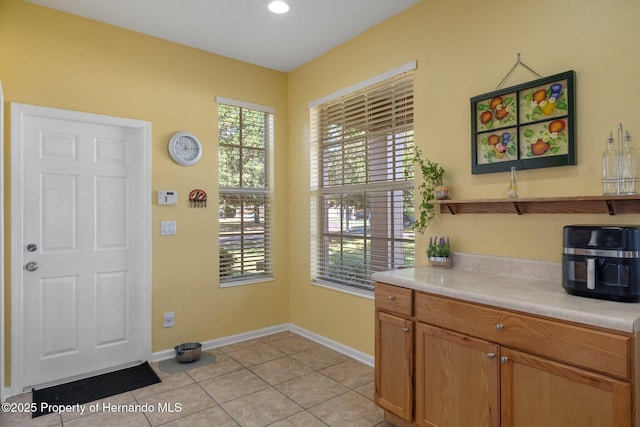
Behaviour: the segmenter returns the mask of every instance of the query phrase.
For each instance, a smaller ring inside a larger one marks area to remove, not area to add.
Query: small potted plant
[[[421,150],[416,146],[414,150],[413,162],[417,164],[422,174],[423,179],[419,186],[420,202],[418,206],[419,214],[415,220],[413,227],[414,230],[420,233],[424,233],[430,222],[435,216],[436,209],[434,205],[429,202],[434,199],[448,198],[449,194],[449,187],[443,186],[443,177],[445,173],[444,169],[436,162],[423,158]]]
[[[436,267],[451,268],[452,256],[453,254],[451,248],[449,237],[436,237],[434,238],[430,237],[427,252],[430,265]]]

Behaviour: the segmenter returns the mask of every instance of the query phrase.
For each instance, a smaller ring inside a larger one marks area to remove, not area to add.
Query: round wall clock
[[[168,150],[171,157],[177,164],[188,166],[193,165],[199,161],[202,155],[202,145],[196,136],[188,132],[176,132],[170,139],[168,146]]]

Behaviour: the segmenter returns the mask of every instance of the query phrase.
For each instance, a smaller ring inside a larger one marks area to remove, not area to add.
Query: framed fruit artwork
[[[513,167],[517,169],[528,169],[570,165],[576,165],[575,128],[575,71],[569,71],[515,86],[494,91],[471,98],[471,121],[472,173],[477,174],[508,171]]]

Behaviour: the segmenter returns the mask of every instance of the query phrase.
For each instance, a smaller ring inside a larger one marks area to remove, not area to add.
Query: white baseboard
[[[370,355],[337,342],[320,335],[304,329],[290,323],[289,328],[290,331],[309,339],[343,354],[368,365],[372,367],[374,366],[374,357]]]
[[[290,329],[289,324],[282,324],[254,331],[202,342],[202,350],[208,350],[253,339],[273,334],[287,331]],[[152,355],[151,362],[155,362],[175,357],[175,349],[168,349],[162,351],[153,353]],[[179,345],[180,343],[175,344]]]
[[[295,333],[350,357],[370,366],[374,366],[374,357],[372,356],[312,332],[289,323],[274,326],[254,331],[207,341],[202,343],[202,350],[208,350],[253,339],[282,332],[289,331]],[[156,362],[175,357],[175,349],[167,349],[152,354],[151,362]]]
[[[207,341],[202,343],[203,350],[208,350],[245,341],[286,331],[290,331],[359,361],[370,366],[374,366],[374,357],[362,352],[295,325],[288,323],[249,332]],[[174,348],[152,353],[151,362],[156,362],[175,357],[175,352]],[[0,395],[5,399],[12,396],[10,387],[5,387],[0,390]]]

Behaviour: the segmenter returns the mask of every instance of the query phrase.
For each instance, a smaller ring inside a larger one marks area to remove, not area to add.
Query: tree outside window
[[[312,277],[314,281],[331,283],[344,287],[373,290],[372,272],[413,265],[415,259],[413,223],[414,219],[413,178],[413,73],[407,73],[311,109],[312,134],[312,198],[313,256]]]
[[[220,281],[223,286],[262,280],[272,278],[271,253],[271,215],[270,208],[272,196],[268,176],[268,163],[273,132],[273,114],[236,105],[219,104],[219,233]]]

